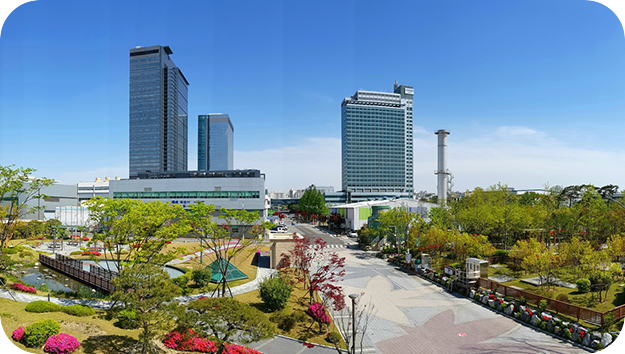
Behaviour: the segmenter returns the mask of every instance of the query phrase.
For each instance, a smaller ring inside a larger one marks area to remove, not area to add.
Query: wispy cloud
[[[335,190],[339,190],[341,185],[341,140],[334,138],[308,138],[295,145],[257,151],[235,151],[235,168],[242,169],[251,168],[260,169],[266,176],[266,188],[271,191],[287,191],[291,188],[296,189],[304,188],[312,184],[319,185],[329,185],[334,186]]]

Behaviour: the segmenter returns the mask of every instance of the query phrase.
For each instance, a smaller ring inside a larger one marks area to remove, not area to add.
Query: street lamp
[[[357,294],[350,294],[349,297],[351,299],[352,303],[352,337],[353,335],[352,344],[352,354],[355,354],[356,333],[355,320],[355,301],[358,296]]]

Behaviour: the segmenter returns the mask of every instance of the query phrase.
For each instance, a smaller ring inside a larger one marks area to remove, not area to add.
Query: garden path
[[[379,353],[499,353],[507,351],[517,353],[568,353],[588,353],[585,350],[530,328],[481,306],[462,296],[448,293],[442,288],[416,276],[400,271],[389,263],[374,256],[375,253],[351,249],[342,249],[337,252],[346,258],[346,276],[342,284],[345,288],[345,294],[365,292],[360,303],[374,305],[374,315],[365,338],[368,345],[376,348]],[[347,304],[352,300],[346,298]]]

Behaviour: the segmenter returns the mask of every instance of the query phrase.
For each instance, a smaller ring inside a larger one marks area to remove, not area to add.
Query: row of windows
[[[196,198],[215,199],[219,198],[256,199],[260,198],[260,191],[179,191],[175,192],[114,192],[114,198],[146,199],[163,199],[184,198],[188,198],[192,199]]]

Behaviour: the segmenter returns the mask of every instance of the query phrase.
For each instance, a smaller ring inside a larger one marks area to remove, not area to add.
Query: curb
[[[303,341],[293,338],[282,335],[277,334],[273,336],[275,337],[279,337],[280,338],[289,340],[297,342],[301,344],[302,344],[306,341]],[[320,347],[332,350],[336,350],[336,348],[321,344],[313,343],[311,343],[315,345],[315,347]],[[347,353],[347,351],[343,349],[340,349],[341,351]]]

